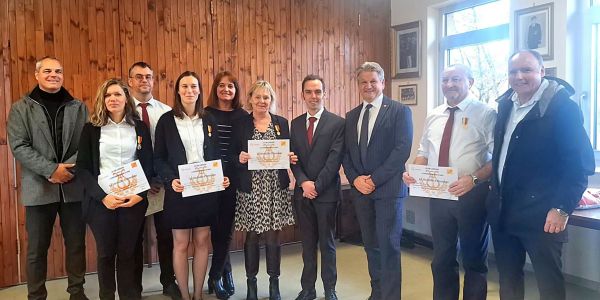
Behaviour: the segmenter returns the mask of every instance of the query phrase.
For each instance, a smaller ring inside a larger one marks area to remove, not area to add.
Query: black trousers
[[[97,249],[97,263],[100,299],[114,299],[118,284],[119,299],[141,299],[141,286],[138,281],[140,276],[135,257],[137,253],[137,245],[144,221],[144,216],[148,205],[148,201],[143,201],[132,207],[128,208],[119,208],[115,210],[109,210],[101,202],[93,203],[87,219],[95,238]],[[115,266],[116,268],[116,283],[115,280]]]
[[[317,249],[319,249],[321,254],[321,277],[325,290],[335,290],[337,279],[336,256],[336,248],[334,240],[337,208],[337,202],[319,202],[302,197],[296,197],[295,200],[296,211],[302,244],[302,256],[304,264],[301,279],[302,290],[314,290],[317,277]]]
[[[468,193],[460,197],[458,201],[435,199],[430,200],[430,219],[434,252],[434,256],[431,265],[434,283],[433,299],[458,300],[460,287],[459,272],[459,264],[457,260],[457,249],[459,250],[465,274],[464,278],[463,299],[468,300],[486,299],[487,291],[487,253],[489,238],[489,228],[486,218],[485,202],[489,186],[485,183],[477,185]]]
[[[518,236],[503,231],[493,230],[492,235],[499,274],[500,292],[500,299],[505,300],[520,300],[524,299],[524,273],[523,269],[527,254],[529,255],[537,281],[540,297],[540,299],[549,300],[562,300],[566,299],[566,294],[561,259],[563,242],[555,239],[551,234],[541,233],[536,235],[524,236]]]
[[[229,249],[233,233],[233,226],[235,214],[236,196],[236,192],[235,188],[230,187],[225,190],[218,193],[219,208],[217,222],[211,226],[211,240],[213,251],[211,267],[209,273],[209,278],[218,278],[224,274],[231,272],[231,266],[229,254]]]
[[[173,238],[171,229],[165,219],[162,210],[161,212],[157,212],[145,218],[140,230],[139,239],[136,245],[136,273],[140,275],[138,281],[141,289],[142,289],[143,255],[143,243],[145,228],[145,222],[149,222],[151,217],[153,218],[157,242],[157,250],[160,268],[160,279],[161,285],[165,288],[169,285],[175,283],[175,278],[173,266]]]
[[[47,295],[45,284],[47,273],[47,256],[55,220],[58,213],[60,217],[60,224],[64,240],[66,254],[65,261],[65,266],[68,278],[67,293],[74,294],[83,292],[84,277],[86,264],[85,257],[85,237],[86,227],[82,217],[81,202],[69,203],[61,202],[42,205],[25,207],[26,223],[26,228],[28,236],[27,263],[27,277],[28,299],[46,299]]]

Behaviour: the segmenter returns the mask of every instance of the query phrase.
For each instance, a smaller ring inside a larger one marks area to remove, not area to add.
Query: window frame
[[[503,24],[447,36],[446,23],[447,22],[446,15],[452,13],[471,8],[504,0],[474,0],[472,1],[464,1],[440,8],[439,13],[439,20],[438,37],[439,41],[438,46],[438,57],[441,58],[438,62],[437,76],[436,81],[438,87],[441,83],[440,78],[448,63],[448,52],[450,49],[480,44],[504,39],[509,40],[509,32],[510,18]],[[444,103],[444,98],[441,93],[437,93],[435,106],[440,105]]]

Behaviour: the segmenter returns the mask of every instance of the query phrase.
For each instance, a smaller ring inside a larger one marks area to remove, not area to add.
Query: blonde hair
[[[251,86],[249,90],[247,95],[246,110],[252,112],[253,110],[251,99],[254,92],[259,89],[264,89],[269,93],[271,97],[271,101],[269,109],[269,113],[275,114],[277,107],[277,98],[276,94],[274,90],[268,81],[262,80],[258,80]]]
[[[139,120],[139,116],[135,108],[135,103],[133,98],[130,94],[128,87],[124,82],[117,78],[112,78],[103,82],[99,87],[96,94],[92,112],[90,116],[90,120],[91,124],[97,127],[102,127],[108,123],[109,114],[105,102],[105,95],[109,87],[113,85],[117,85],[122,88],[126,98],[125,109],[125,121],[131,125],[135,125],[134,120]]]

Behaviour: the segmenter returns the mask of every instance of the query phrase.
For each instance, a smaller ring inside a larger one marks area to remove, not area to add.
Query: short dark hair
[[[204,113],[203,104],[203,92],[201,80],[199,75],[192,71],[184,71],[177,79],[175,85],[174,92],[175,98],[173,109],[172,109],[175,116],[183,120],[184,114],[184,109],[182,104],[181,97],[178,92],[179,88],[180,81],[185,77],[191,76],[197,79],[199,87],[200,92],[197,100],[195,106],[194,114],[198,115],[198,117],[203,117]]]
[[[304,91],[305,84],[307,81],[318,80],[321,82],[323,90],[325,90],[325,85],[324,81],[320,76],[312,74],[309,74],[303,79],[301,87],[302,87],[302,91]]]
[[[534,50],[528,49],[523,49],[525,50],[520,50],[514,53],[510,56],[508,61],[510,66],[510,64],[511,62],[514,57],[519,54],[524,53],[528,53],[532,55],[538,62],[541,68],[542,66],[543,68],[543,59],[540,53]]]
[[[213,82],[209,96],[208,103],[208,107],[218,108],[218,103],[217,88],[219,84],[223,78],[227,78],[233,83],[236,90],[232,102],[232,108],[235,109],[241,108],[240,93],[241,93],[239,83],[237,79],[231,72],[227,71],[222,71],[217,74]]]
[[[131,73],[133,69],[133,68],[138,67],[143,68],[147,68],[153,71],[152,67],[147,63],[143,61],[138,61],[131,65],[131,66],[128,71],[128,76],[131,77]]]

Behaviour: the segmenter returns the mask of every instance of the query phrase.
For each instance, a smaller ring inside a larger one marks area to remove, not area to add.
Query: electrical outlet
[[[412,210],[408,210],[407,208],[406,213],[406,222],[409,224],[415,224],[415,217],[416,219],[415,212]]]

